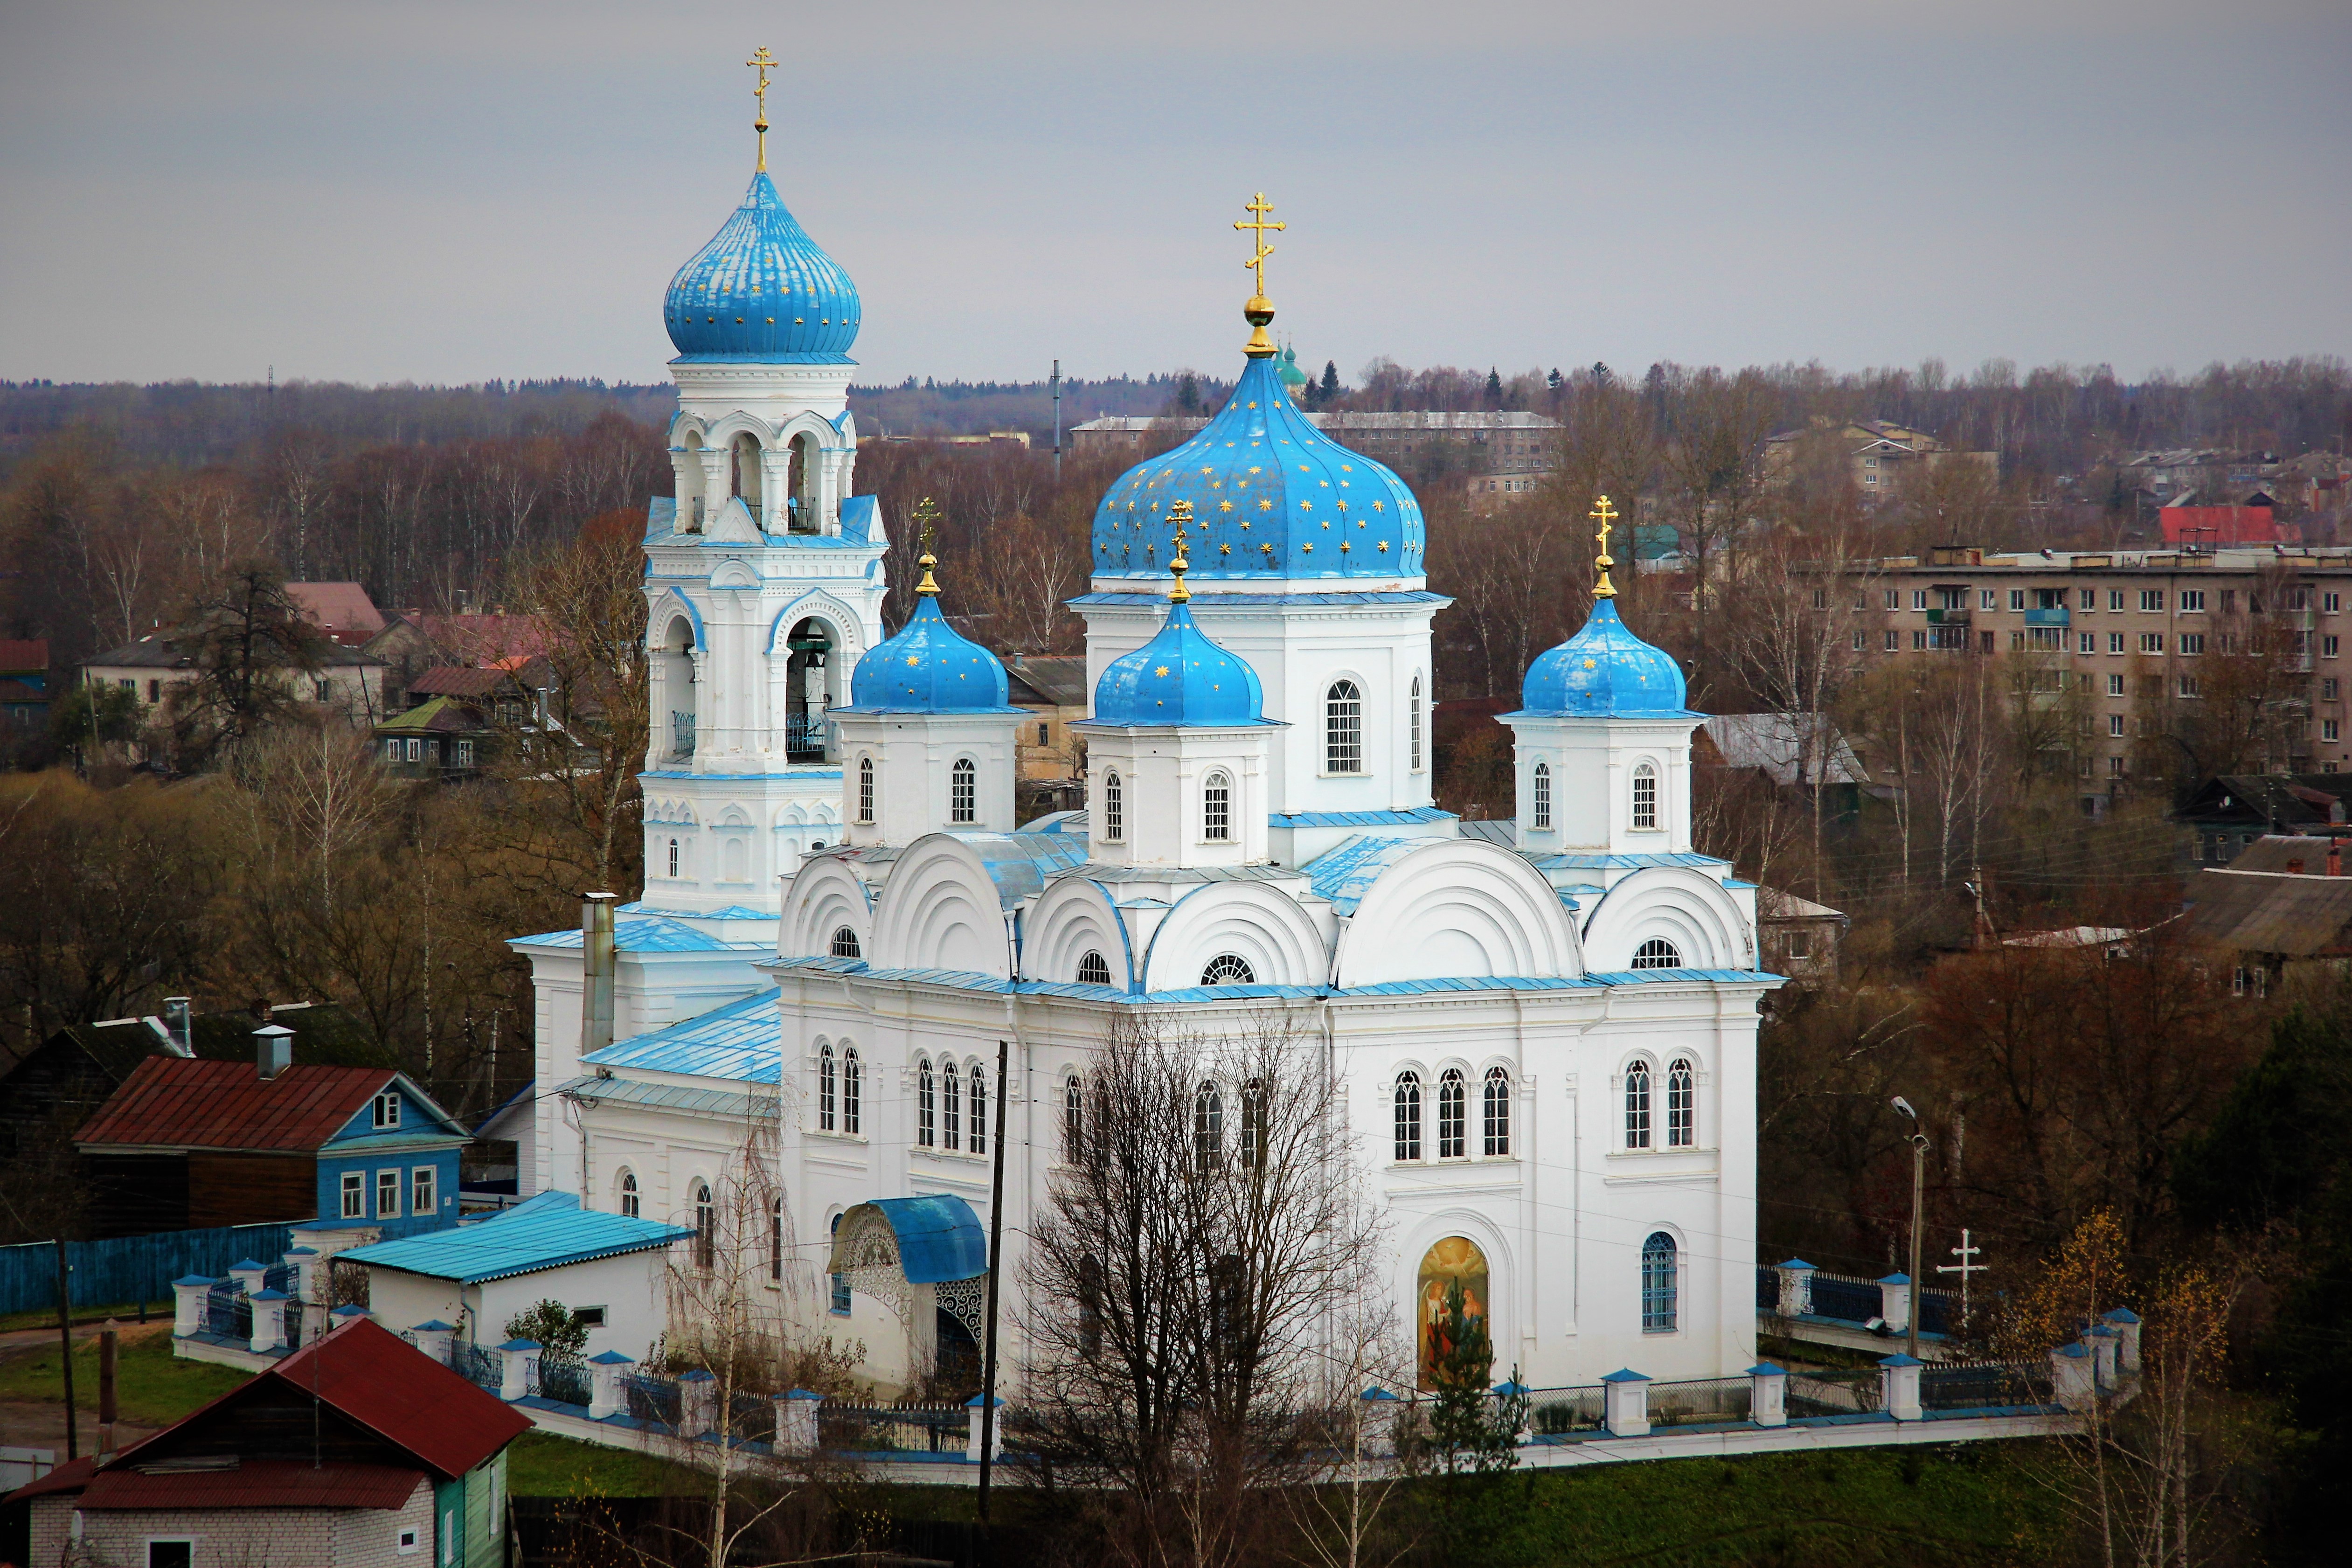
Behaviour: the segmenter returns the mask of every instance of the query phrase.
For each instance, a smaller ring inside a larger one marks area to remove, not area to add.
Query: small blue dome
[[[1197,626],[1185,602],[1175,603],[1158,634],[1141,647],[1111,662],[1096,687],[1091,722],[1112,725],[1223,727],[1262,724],[1262,688],[1255,672],[1246,661],[1223,648]]]
[[[1019,712],[1008,703],[1009,685],[1004,668],[994,654],[958,634],[940,615],[934,595],[924,594],[908,622],[897,634],[865,653],[851,674],[851,707],[838,711],[890,712]]]
[[[1523,687],[1523,710],[1528,713],[1580,717],[1657,718],[1697,717],[1685,711],[1686,682],[1674,658],[1635,637],[1617,615],[1612,598],[1599,598],[1585,626],[1567,641],[1540,655],[1528,668]]]
[[[1198,539],[1192,548],[1194,579],[1230,582],[1307,578],[1422,578],[1425,527],[1417,500],[1396,473],[1326,436],[1297,409],[1283,384],[1274,355],[1249,360],[1230,398],[1201,431],[1172,450],[1129,470],[1110,487],[1098,505],[1090,539],[1091,572],[1097,578],[1135,577],[1164,580],[1171,541],[1167,512],[1178,499],[1192,501]]]
[[[680,268],[668,286],[664,309],[667,331],[684,361],[845,363],[862,315],[856,289],[846,273],[820,247],[780,201],[767,173],[756,174],[741,204],[714,237]]]

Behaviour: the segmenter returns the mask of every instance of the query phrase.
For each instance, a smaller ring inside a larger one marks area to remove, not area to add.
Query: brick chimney
[[[2327,854],[2326,874],[2329,877],[2339,877],[2343,874],[2341,840],[2331,838]]]
[[[614,921],[615,895],[605,891],[585,894],[583,906],[583,987],[581,1053],[583,1057],[611,1045],[614,1037],[614,987],[616,955]]]
[[[2300,858],[2294,858],[2287,860],[2286,870],[2289,875],[2299,876],[2304,873],[2305,862]]]

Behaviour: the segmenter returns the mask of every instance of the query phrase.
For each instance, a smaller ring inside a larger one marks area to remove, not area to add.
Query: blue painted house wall
[[[363,1107],[317,1152],[319,1224],[322,1226],[381,1226],[402,1221],[404,1232],[455,1225],[458,1212],[459,1154],[467,1138],[404,1079],[395,1078],[383,1091],[399,1101],[398,1124],[379,1126],[374,1102]],[[429,1209],[418,1206],[420,1174],[430,1174]],[[356,1177],[356,1214],[346,1202],[346,1178]],[[396,1197],[387,1207],[385,1177],[396,1178]]]

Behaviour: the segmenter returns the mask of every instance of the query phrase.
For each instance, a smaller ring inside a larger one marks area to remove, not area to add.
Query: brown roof
[[[1020,656],[1018,663],[1010,658],[1003,659],[1013,691],[1011,700],[1017,706],[1045,705],[1085,708],[1088,703],[1086,658],[1081,656]],[[1030,689],[1026,695],[1020,690],[1024,684]]]
[[[217,1061],[154,1057],[143,1060],[75,1138],[78,1145],[306,1151],[320,1149],[396,1075],[382,1068],[293,1065],[265,1081],[252,1061]]]
[[[0,671],[16,673],[46,671],[49,666],[47,643],[46,639],[0,639]]]
[[[316,1468],[306,1461],[254,1460],[218,1469],[166,1470],[150,1474],[134,1468],[110,1468],[97,1474],[87,1485],[78,1506],[96,1510],[169,1510],[236,1508],[355,1508],[395,1510],[404,1506],[427,1479],[422,1470],[369,1464],[331,1463]]]
[[[287,594],[309,618],[331,633],[353,636],[353,641],[362,641],[383,628],[386,621],[361,584],[354,582],[297,582],[285,584]]]
[[[505,668],[480,668],[449,665],[425,670],[410,681],[407,689],[413,698],[441,695],[470,699],[487,698],[512,686],[512,678]]]
[[[2345,929],[2352,923],[2352,878],[2242,870],[2233,868],[2203,869],[2189,886],[2191,939],[2210,946],[2298,957],[2347,950]]]
[[[471,663],[488,663],[513,656],[544,653],[549,641],[545,628],[535,616],[507,614],[444,615],[411,612],[406,616],[434,644],[454,658]]]
[[[450,1477],[462,1475],[492,1456],[532,1424],[507,1404],[367,1319],[357,1318],[288,1356],[267,1373],[338,1410]]]
[[[2288,872],[2294,862],[2301,862],[2299,872],[2315,876],[2324,875],[2330,844],[2346,842],[2347,850],[2352,850],[2352,843],[2315,836],[2272,835],[2262,837],[2242,850],[2230,864],[2228,869],[2242,871]]]

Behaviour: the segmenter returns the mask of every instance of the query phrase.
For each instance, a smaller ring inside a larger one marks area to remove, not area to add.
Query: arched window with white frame
[[[1638,831],[1652,831],[1659,828],[1658,776],[1654,764],[1645,762],[1636,764],[1632,780],[1632,828]]]
[[[1646,1333],[1672,1333],[1677,1329],[1677,1248],[1674,1238],[1664,1231],[1651,1233],[1644,1242],[1641,1255],[1643,1331]]]
[[[1210,773],[1204,779],[1202,795],[1202,839],[1211,842],[1228,842],[1231,837],[1232,782],[1229,774],[1221,770]]]
[[[969,1152],[977,1156],[988,1152],[988,1091],[982,1067],[975,1061],[968,1068],[969,1084],[970,1131],[968,1142]]]
[[[711,1191],[707,1183],[697,1179],[692,1189],[693,1224],[693,1249],[696,1267],[706,1271],[714,1267],[717,1237],[717,1216]]]
[[[1107,842],[1120,842],[1123,838],[1123,790],[1120,776],[1116,771],[1108,771],[1104,776],[1103,795],[1103,837]]]
[[[1362,729],[1362,698],[1360,689],[1350,679],[1342,679],[1332,683],[1326,694],[1326,773],[1350,774],[1363,772]]]
[[[1222,1093],[1214,1081],[1202,1083],[1195,1095],[1195,1148],[1198,1165],[1202,1172],[1213,1171],[1221,1164],[1223,1110]]]
[[[862,1068],[858,1052],[855,1047],[845,1047],[842,1054],[842,1112],[841,1131],[851,1136],[862,1135]]]
[[[951,769],[950,817],[952,824],[968,825],[977,823],[976,766],[971,758],[958,758]]]
[[[1065,1078],[1062,1114],[1062,1156],[1066,1163],[1076,1164],[1082,1160],[1085,1151],[1084,1089],[1081,1078],[1074,1073]]]
[[[916,1143],[922,1148],[934,1147],[936,1141],[935,1075],[929,1058],[919,1058],[918,1068],[917,1117]]]
[[[818,1130],[824,1132],[835,1131],[836,1114],[835,1052],[831,1043],[821,1044],[818,1055],[817,1115]]]
[[[1690,1060],[1677,1058],[1668,1067],[1666,1079],[1667,1147],[1687,1148],[1696,1146],[1696,1114],[1695,1073]]]
[[[941,1102],[941,1146],[948,1151],[960,1151],[961,1144],[961,1088],[960,1073],[952,1062],[942,1062],[940,1071]]]
[[[1652,1076],[1650,1067],[1645,1061],[1636,1060],[1627,1067],[1624,1080],[1624,1147],[1629,1150],[1646,1150],[1652,1147]]]
[[[1533,772],[1531,826],[1537,829],[1549,829],[1552,825],[1552,775],[1548,763],[1539,761],[1535,765]]]
[[[857,821],[862,825],[871,825],[875,822],[876,800],[876,770],[873,759],[867,756],[859,758],[857,768]]]
[[[1090,950],[1081,956],[1076,972],[1076,977],[1079,984],[1108,985],[1112,984],[1112,974],[1108,962],[1099,952]]]
[[[1409,703],[1410,770],[1418,773],[1423,770],[1423,707],[1422,677],[1417,673],[1411,681]]]
[[[1650,938],[1639,944],[1631,961],[1632,968],[1636,970],[1680,968],[1682,964],[1681,952],[1673,942],[1663,938]]]
[[[638,1218],[641,1215],[641,1194],[638,1180],[633,1171],[625,1168],[620,1173],[618,1185],[619,1212],[625,1216]]]
[[[1498,1065],[1488,1068],[1484,1077],[1482,1094],[1482,1148],[1485,1157],[1502,1157],[1510,1154],[1510,1107],[1511,1081],[1507,1069]]]
[[[667,839],[667,876],[674,879],[680,876],[680,856],[679,842],[676,837]]]
[[[1228,952],[1214,956],[1204,968],[1200,984],[1204,986],[1245,985],[1256,983],[1254,969],[1247,960],[1237,954]]]
[[[1393,1158],[1399,1162],[1419,1162],[1423,1152],[1422,1103],[1422,1083],[1418,1074],[1407,1068],[1397,1076],[1393,1091]]]
[[[1441,1075],[1438,1090],[1436,1155],[1441,1160],[1466,1158],[1466,1087],[1464,1074],[1457,1068],[1447,1068]]]

